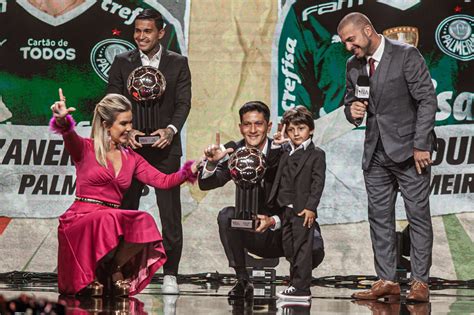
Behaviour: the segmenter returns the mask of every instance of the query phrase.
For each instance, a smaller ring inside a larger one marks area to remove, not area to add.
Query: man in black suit
[[[396,280],[397,259],[396,255],[395,204],[397,193],[399,188],[404,200],[407,217],[410,225],[411,251],[411,276],[412,282],[408,300],[425,302],[429,300],[428,278],[431,265],[433,235],[429,203],[431,154],[435,147],[436,139],[434,132],[435,115],[437,108],[437,99],[428,69],[423,58],[417,49],[413,46],[390,40],[377,33],[369,19],[361,13],[350,13],[343,18],[338,27],[338,33],[347,50],[355,54],[347,61],[345,107],[345,111],[348,121],[358,126],[367,112],[366,135],[362,165],[368,198],[368,211],[372,242],[374,251],[375,269],[380,280],[375,283],[370,290],[352,294],[355,299],[375,299],[387,296],[400,297],[400,287]],[[356,83],[360,76],[370,76],[370,97],[368,102],[361,102],[355,97]]]
[[[177,171],[180,166],[180,158],[182,154],[180,132],[190,111],[191,101],[191,77],[187,58],[166,49],[159,44],[165,33],[163,26],[163,19],[160,13],[152,9],[145,9],[137,17],[135,21],[134,40],[139,48],[116,56],[109,73],[109,79],[107,93],[117,93],[127,96],[133,103],[133,124],[138,130],[133,130],[130,134],[130,145],[151,164],[159,170],[167,174]],[[169,190],[155,189],[156,197],[162,224],[163,241],[168,259],[164,266],[164,273],[163,292],[170,293],[179,293],[176,277],[181,256],[183,242],[181,216],[180,187]],[[139,105],[133,101],[127,89],[127,80],[130,72],[143,65],[149,65],[159,69],[166,79],[166,89],[164,94],[154,105],[152,114],[155,118],[150,120],[155,122],[154,131],[150,135],[157,135],[161,138],[150,146],[143,146],[135,140],[135,135],[144,135],[139,129],[143,128],[137,119],[138,115]],[[144,185],[134,180],[123,200],[122,209],[138,209],[140,199]]]
[[[256,148],[263,152],[267,161],[267,170],[259,190],[259,212],[258,216],[259,222],[257,233],[231,229],[229,225],[229,219],[234,217],[235,207],[226,207],[219,212],[218,221],[220,238],[226,254],[230,267],[234,268],[238,280],[234,287],[228,292],[231,298],[253,297],[253,287],[246,269],[245,254],[245,249],[249,252],[264,258],[274,258],[284,256],[282,241],[281,220],[282,209],[271,208],[267,202],[278,165],[278,161],[281,154],[280,146],[272,148],[272,141],[266,136],[271,129],[270,111],[267,105],[258,101],[253,101],[245,104],[239,109],[240,122],[239,126],[243,139],[236,143],[236,149],[244,146]],[[205,151],[207,162],[198,177],[199,187],[203,190],[209,190],[224,186],[231,178],[226,154],[232,152],[232,148],[226,149],[217,143],[209,146]],[[315,233],[313,251],[313,268],[320,264],[324,256],[322,238]]]

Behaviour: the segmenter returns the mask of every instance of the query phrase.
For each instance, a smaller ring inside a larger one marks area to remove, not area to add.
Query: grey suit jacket
[[[368,168],[379,137],[389,158],[398,163],[405,161],[413,156],[413,148],[432,152],[436,146],[436,136],[434,132],[435,116],[437,109],[437,98],[428,69],[422,56],[415,47],[385,38],[385,48],[380,62],[374,74],[370,79],[370,92],[369,105],[367,110],[366,133],[362,166],[364,170]],[[345,113],[349,122],[355,123],[350,113],[350,107],[353,101],[357,100],[355,96],[355,88],[357,80],[360,75],[367,75],[365,58],[360,60],[352,56],[347,62],[346,76]]]

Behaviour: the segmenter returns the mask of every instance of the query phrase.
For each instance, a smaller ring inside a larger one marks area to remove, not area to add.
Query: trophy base
[[[136,141],[143,145],[147,146],[153,144],[160,139],[160,136],[158,135],[154,136],[136,136]]]
[[[256,219],[244,219],[230,218],[229,220],[229,224],[230,228],[235,229],[253,231],[257,228],[257,224],[258,220]]]

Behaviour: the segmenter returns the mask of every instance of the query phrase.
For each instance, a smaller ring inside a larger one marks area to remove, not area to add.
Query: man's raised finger
[[[220,146],[220,133],[218,130],[216,133],[216,145],[219,146]]]
[[[278,123],[277,127],[277,131],[280,132],[281,132],[283,125],[282,127],[282,123]]]

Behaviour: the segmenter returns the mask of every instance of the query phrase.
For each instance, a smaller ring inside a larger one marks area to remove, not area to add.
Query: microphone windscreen
[[[370,86],[370,81],[368,76],[364,75],[360,75],[357,80],[357,85],[360,86],[368,86],[366,87]]]

